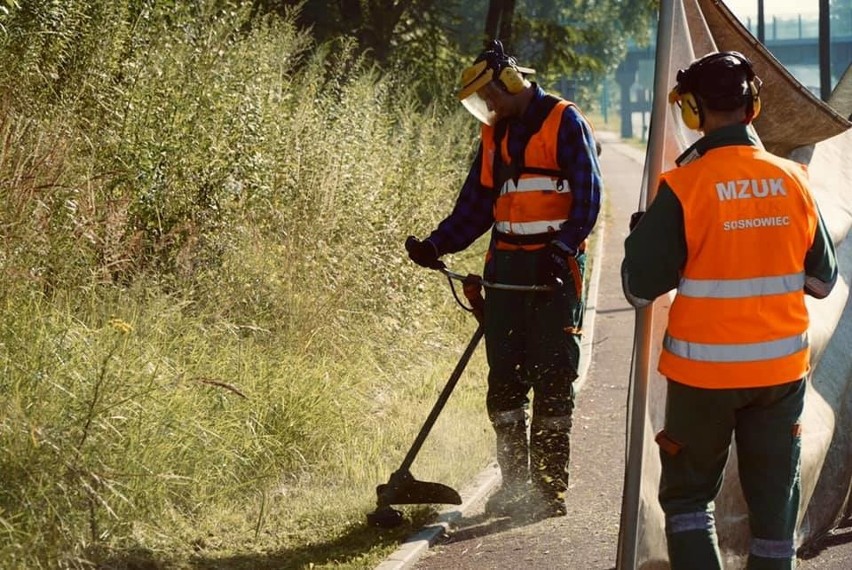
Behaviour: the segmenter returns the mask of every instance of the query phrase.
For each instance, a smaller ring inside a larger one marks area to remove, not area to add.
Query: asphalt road
[[[577,399],[572,440],[571,475],[567,500],[569,516],[526,523],[514,523],[506,519],[490,519],[483,512],[484,498],[498,480],[494,474],[483,473],[475,489],[455,516],[420,541],[427,546],[412,551],[418,540],[409,541],[407,554],[380,566],[381,570],[510,569],[615,569],[623,479],[627,392],[633,339],[634,312],[622,296],[619,272],[629,216],[637,207],[643,164],[643,152],[619,141],[616,135],[599,132],[603,145],[601,159],[606,188],[602,253],[600,278],[594,307],[595,311],[592,358]],[[799,561],[799,568],[807,570],[852,570],[852,522],[847,522]]]

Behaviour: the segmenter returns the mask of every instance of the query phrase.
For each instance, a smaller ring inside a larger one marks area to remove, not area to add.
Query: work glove
[[[638,224],[643,216],[645,211],[638,211],[631,214],[629,225],[629,231],[632,232]]]
[[[559,287],[566,286],[566,279],[568,280],[568,284],[574,287],[578,299],[582,293],[583,279],[576,257],[577,251],[571,248],[559,240],[553,240],[546,246],[545,269],[545,280]]]
[[[405,242],[405,248],[410,259],[420,266],[432,269],[444,269],[445,265],[442,261],[438,259],[439,255],[436,246],[429,240],[422,241],[413,236],[408,236]]]

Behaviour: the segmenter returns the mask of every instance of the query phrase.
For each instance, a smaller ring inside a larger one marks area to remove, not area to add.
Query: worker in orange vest
[[[638,308],[676,287],[677,294],[671,306],[658,369],[668,379],[664,429],[657,434],[662,470],[658,497],[665,515],[669,558],[673,569],[718,569],[722,568],[714,521],[714,500],[720,490],[733,434],[736,438],[740,481],[749,511],[751,542],[747,568],[786,569],[795,567],[795,533],[800,495],[801,416],[809,364],[807,294],[820,299],[830,294],[838,274],[834,247],[809,188],[806,166],[766,152],[747,127],[760,111],[760,82],[748,58],[737,52],[713,52],[679,71],[669,102],[678,104],[684,124],[704,135],[677,159],[678,167],[661,175],[657,195],[645,214],[633,217],[622,269],[624,293],[631,304]]]
[[[425,240],[410,235],[404,244],[412,261],[430,269],[444,267],[439,257],[465,249],[489,230],[490,241],[483,274],[486,280],[513,285],[555,285],[551,293],[489,289],[485,290],[484,333],[489,368],[486,407],[496,435],[497,459],[503,477],[500,489],[490,497],[485,509],[489,514],[519,518],[565,516],[574,392],[573,382],[578,376],[582,322],[586,238],[594,226],[599,212],[602,186],[594,133],[575,104],[547,93],[527,77],[533,70],[519,66],[514,58],[506,54],[501,42],[494,40],[462,74],[462,87],[457,95],[466,108],[482,122],[480,147],[452,211]],[[533,394],[531,419],[528,424],[529,393]]]

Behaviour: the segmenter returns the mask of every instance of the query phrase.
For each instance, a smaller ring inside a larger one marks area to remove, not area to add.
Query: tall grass
[[[380,77],[345,48],[316,46],[287,19],[247,22],[248,7],[230,1],[195,3],[46,1],[21,3],[2,19],[0,90],[0,435],[0,567],[301,567],[313,564],[371,566],[396,536],[363,528],[363,514],[373,507],[374,490],[399,464],[474,325],[456,307],[441,280],[411,266],[400,247],[407,233],[423,234],[447,212],[465,172],[473,135],[470,120],[437,104],[426,109],[415,106],[405,77]],[[476,361],[416,462],[416,476],[457,485],[482,466],[490,453],[482,403],[482,362]],[[477,252],[455,260],[464,270],[478,270]]]

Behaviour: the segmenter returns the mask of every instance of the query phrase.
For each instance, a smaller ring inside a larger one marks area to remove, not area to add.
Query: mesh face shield
[[[495,112],[488,109],[487,102],[475,92],[474,93],[462,100],[462,104],[474,117],[485,125],[494,126],[497,118]]]
[[[465,69],[462,73],[461,81],[462,87],[457,96],[463,105],[476,119],[485,124],[493,126],[496,121],[496,114],[490,110],[484,97],[480,95],[479,91],[485,88],[494,78],[494,70],[488,64],[487,60],[482,60]]]

